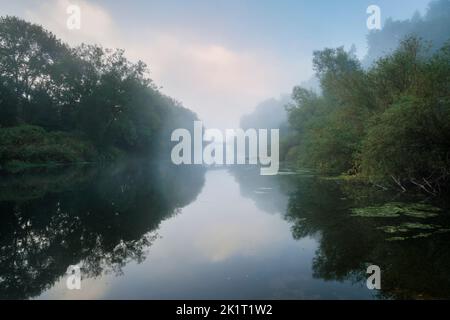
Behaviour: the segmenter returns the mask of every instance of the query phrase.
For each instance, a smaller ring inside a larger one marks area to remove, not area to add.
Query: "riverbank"
[[[88,140],[77,134],[57,131],[49,132],[38,126],[23,125],[6,128],[0,128],[0,171],[14,173],[33,168],[42,167],[55,167],[70,164],[84,164],[88,163],[110,161],[119,158],[123,152],[115,148],[109,148],[106,150],[99,150]]]

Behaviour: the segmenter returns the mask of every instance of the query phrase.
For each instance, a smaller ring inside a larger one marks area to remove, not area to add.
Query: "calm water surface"
[[[210,170],[133,163],[107,168],[76,168],[1,178],[0,275],[0,298],[81,299],[366,299],[393,298],[441,298],[450,296],[450,240],[445,226],[450,226],[445,209],[426,216],[403,215],[395,217],[355,217],[353,209],[390,203],[412,203],[411,199],[401,199],[396,195],[349,188],[336,181],[325,180],[306,173],[261,177],[258,168],[247,168]],[[81,290],[67,290],[65,273],[68,265],[82,264],[83,278]],[[382,268],[382,291],[369,291],[365,284],[367,265],[376,264]],[[396,230],[395,226],[410,226]]]

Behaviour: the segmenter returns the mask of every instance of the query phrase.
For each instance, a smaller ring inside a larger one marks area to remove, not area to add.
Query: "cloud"
[[[117,37],[118,31],[110,14],[100,6],[91,2],[81,0],[77,1],[61,0],[49,0],[40,2],[37,6],[28,6],[25,10],[24,18],[32,22],[40,24],[52,32],[58,37],[72,45],[76,45],[83,42],[90,43],[100,43],[106,46],[113,46],[118,44],[121,39]],[[67,20],[69,16],[66,9],[71,5],[79,5],[81,12],[81,30],[69,30],[67,27]]]
[[[142,60],[149,65],[152,79],[159,85],[164,93],[180,101],[187,107],[195,111],[208,127],[231,128],[238,126],[240,116],[251,111],[257,103],[269,97],[276,96],[291,89],[297,79],[286,76],[286,69],[293,75],[292,66],[288,67],[280,58],[262,50],[233,48],[225,43],[204,40],[201,35],[192,36],[188,30],[171,30],[146,27],[134,28],[121,19],[115,19],[108,10],[101,6],[88,1],[49,0],[28,6],[25,10],[24,17],[28,20],[42,25],[70,44],[75,45],[82,43],[97,43],[107,47],[116,47],[125,49],[128,56],[133,60]],[[79,4],[81,11],[81,30],[69,30],[66,26],[68,15],[65,10],[72,4]],[[303,71],[299,66],[299,75]]]
[[[278,95],[282,89],[279,84],[284,82],[283,75],[275,58],[260,52],[246,52],[233,49],[222,44],[212,43],[204,43],[200,41],[186,39],[182,34],[155,33],[150,31],[145,34],[146,43],[140,45],[135,42],[128,45],[129,53],[135,58],[140,58],[149,63],[152,74],[157,83],[163,86],[165,92],[179,99],[188,107],[198,112],[199,116],[206,119],[206,125],[223,128],[228,127],[232,128],[237,125],[240,115],[253,108],[255,104],[273,94]]]

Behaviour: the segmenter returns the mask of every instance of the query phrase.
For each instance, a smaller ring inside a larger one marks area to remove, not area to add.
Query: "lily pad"
[[[352,216],[356,217],[377,218],[395,218],[400,217],[400,212],[395,207],[393,208],[386,205],[385,206],[360,208],[352,209]]]
[[[376,229],[381,230],[389,234],[401,233],[414,232],[417,230],[435,230],[441,228],[441,226],[431,224],[413,223],[404,223],[398,226],[383,226]]]
[[[402,228],[401,226],[383,226],[376,229],[384,231],[386,233],[391,234],[400,233],[404,233],[410,231],[406,228]]]
[[[397,218],[401,216],[405,216],[422,219],[435,217],[439,215],[441,209],[432,206],[427,204],[419,203],[412,203],[412,204],[396,202],[388,203],[381,206],[376,206],[361,208],[356,208],[352,209],[352,216],[356,217],[377,218]]]
[[[403,241],[409,239],[406,237],[393,237],[386,239],[386,241]]]
[[[401,225],[404,226],[402,227],[409,229],[413,229],[430,230],[434,230],[440,228],[440,226],[431,224],[415,223],[405,223]]]
[[[414,236],[411,237],[414,239],[425,238],[429,237],[433,235],[433,233],[420,233]]]

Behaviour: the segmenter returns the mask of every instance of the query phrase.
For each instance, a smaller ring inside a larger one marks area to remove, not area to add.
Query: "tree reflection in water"
[[[382,273],[382,288],[376,295],[381,299],[415,299],[450,298],[450,231],[450,212],[446,201],[440,201],[436,206],[442,208],[438,215],[429,217],[401,215],[394,217],[362,217],[354,216],[354,208],[382,207],[389,203],[402,203],[411,207],[419,201],[423,201],[423,197],[408,196],[387,191],[378,190],[371,186],[366,186],[335,179],[320,178],[307,171],[294,175],[280,175],[276,177],[261,177],[256,168],[237,167],[230,170],[240,185],[242,196],[250,198],[260,207],[271,213],[280,212],[291,225],[292,234],[295,239],[311,237],[317,241],[318,249],[313,260],[313,277],[327,281],[349,281],[361,286],[366,286],[367,266],[374,264],[380,266]],[[433,226],[439,226],[438,229],[430,231]],[[272,208],[276,204],[279,208]]]
[[[401,230],[401,232],[416,232],[415,236],[403,239],[392,237],[392,230],[401,225],[421,226],[426,229],[430,225],[443,226],[443,231],[450,226],[450,217],[446,208],[438,216],[429,218],[405,216],[391,217],[356,217],[352,215],[352,208],[377,207],[390,202],[413,203],[418,200],[416,198],[374,190],[374,188],[317,178],[298,178],[294,189],[290,196],[286,219],[292,223],[292,234],[297,239],[309,236],[315,237],[320,245],[313,262],[314,277],[326,280],[350,280],[365,286],[367,267],[372,264],[380,266],[382,271],[382,289],[377,293],[380,299],[415,299],[450,298],[450,253],[448,249],[450,242],[450,234],[446,232],[436,232],[430,235],[420,230]],[[440,203],[444,209],[447,205]]]
[[[144,261],[146,251],[157,236],[157,230],[160,222],[177,213],[179,209],[193,201],[199,193],[204,183],[204,170],[197,167],[175,167],[170,165],[142,163],[137,162],[117,164],[106,168],[89,167],[69,168],[11,176],[0,176],[0,299],[19,299],[35,297],[50,287],[64,275],[69,265],[81,263],[83,277],[96,277],[109,272],[120,273],[123,266],[132,260],[139,262]]]

